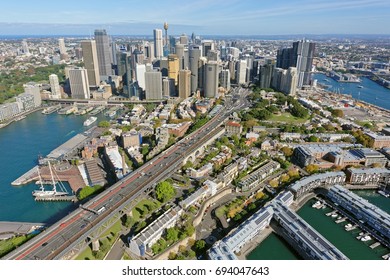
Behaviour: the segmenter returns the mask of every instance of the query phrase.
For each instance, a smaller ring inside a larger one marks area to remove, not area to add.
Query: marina
[[[317,197],[308,201],[297,213],[316,230],[326,238],[350,259],[355,260],[377,260],[388,259],[390,255],[390,249],[374,238],[363,229],[333,208],[322,198]],[[261,260],[282,259],[286,260],[295,259],[301,259],[290,245],[285,241],[274,233],[271,233],[268,237],[248,254],[246,258],[250,260]],[[378,205],[386,204],[388,208],[385,209],[389,211],[390,205],[386,202],[386,198],[380,195],[374,190],[366,190],[362,191],[353,191],[363,196],[362,197],[370,199],[370,202],[375,201]],[[337,215],[339,218],[332,218],[331,215]],[[360,240],[356,238],[360,236]],[[274,248],[278,248],[277,252]]]

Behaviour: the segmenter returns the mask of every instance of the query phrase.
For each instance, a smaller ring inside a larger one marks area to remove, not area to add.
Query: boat
[[[339,216],[337,215],[339,214],[335,213],[330,216],[333,218],[335,218]]]
[[[97,120],[97,117],[92,117],[94,116],[90,117],[86,120],[84,121],[83,125],[85,126],[89,126]]]
[[[363,86],[361,85],[356,86],[359,88],[363,88]]]
[[[361,241],[365,242],[371,240],[372,238],[368,235],[364,236],[361,238]]]
[[[382,190],[379,190],[378,193],[383,196],[387,198],[389,198],[390,196],[390,194]]]
[[[316,201],[312,206],[314,208],[319,208],[321,206],[321,202],[320,201]]]
[[[43,179],[42,181],[41,176],[38,167],[38,173],[40,185],[40,188],[37,190],[33,190],[32,194],[36,199],[39,198],[39,199],[46,198],[50,198],[62,196],[67,196],[68,192],[66,191],[65,187],[60,185],[60,191],[57,190],[56,186],[58,182],[55,181],[53,173],[50,162],[49,160],[48,164],[51,176],[50,186],[51,185],[52,186],[52,190],[46,190],[43,184]]]
[[[345,229],[350,229],[353,225],[349,223],[350,224],[345,225]]]

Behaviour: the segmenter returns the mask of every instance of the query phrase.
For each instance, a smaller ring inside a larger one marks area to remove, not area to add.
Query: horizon
[[[59,33],[65,35],[78,35],[91,34],[94,29],[106,29],[109,34],[126,34],[130,35],[151,34],[155,28],[163,29],[163,23],[168,22],[169,26],[168,33],[175,34],[190,33],[229,36],[237,34],[251,36],[256,34],[260,36],[306,34],[377,34],[388,35],[390,23],[390,2],[386,0],[318,0],[314,2],[309,0],[282,0],[270,3],[266,1],[252,0],[243,1],[235,0],[201,0],[194,2],[184,3],[179,0],[168,0],[163,2],[158,0],[151,0],[145,3],[131,0],[118,0],[107,8],[107,1],[101,0],[86,0],[82,1],[68,0],[65,6],[63,4],[41,0],[31,1],[22,0],[15,2],[5,2],[2,6],[4,12],[0,25],[1,35],[27,35],[40,34],[55,35]]]

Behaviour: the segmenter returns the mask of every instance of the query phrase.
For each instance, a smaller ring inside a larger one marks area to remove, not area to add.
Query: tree
[[[166,237],[167,241],[172,243],[176,242],[179,238],[179,230],[177,228],[173,227],[172,228],[168,228],[166,231]]]
[[[308,173],[312,174],[318,172],[319,168],[318,166],[313,164],[310,164],[306,166],[305,169]]]
[[[313,135],[312,135],[308,138],[308,142],[319,142],[319,138]]]
[[[107,121],[101,121],[98,123],[98,127],[105,128],[106,128],[110,127],[110,123]]]
[[[274,179],[270,181],[269,184],[270,186],[274,188],[278,187],[278,181],[275,179]]]
[[[197,251],[201,251],[205,249],[206,245],[206,242],[205,241],[201,239],[202,240],[197,240],[195,243],[195,248]]]
[[[157,199],[163,203],[171,199],[175,196],[176,192],[174,188],[170,183],[166,181],[161,181],[163,182],[158,183],[155,190]]]
[[[289,147],[285,146],[281,148],[281,150],[286,157],[288,157],[292,156],[293,152],[293,149]]]

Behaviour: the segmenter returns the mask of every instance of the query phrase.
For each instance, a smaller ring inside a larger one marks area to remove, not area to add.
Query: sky
[[[152,30],[156,28],[162,28],[165,21],[169,23],[168,33],[174,35],[195,33],[201,35],[281,35],[304,34],[390,34],[390,0],[384,0],[167,0],[163,1],[159,0],[65,0],[61,1],[45,0],[28,0],[8,1],[4,0],[1,6],[0,35],[85,35],[92,34],[95,28],[105,28],[110,35],[152,35]]]

